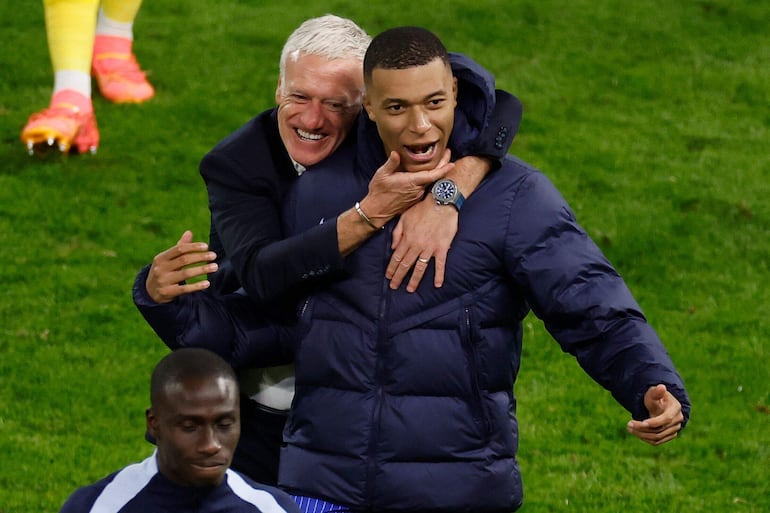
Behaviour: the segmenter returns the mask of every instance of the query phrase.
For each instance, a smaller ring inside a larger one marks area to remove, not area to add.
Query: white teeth
[[[305,139],[314,140],[319,140],[324,136],[320,134],[315,134],[304,131],[300,129],[296,130],[299,136]]]

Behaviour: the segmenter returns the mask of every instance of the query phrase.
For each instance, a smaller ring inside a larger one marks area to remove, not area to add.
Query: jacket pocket
[[[481,435],[485,440],[492,434],[492,424],[490,415],[486,404],[485,397],[481,384],[481,364],[479,355],[478,344],[480,337],[477,327],[474,323],[471,308],[467,306],[463,308],[460,330],[462,342],[468,363],[470,384],[471,388],[468,400],[472,413],[474,422],[478,427]]]
[[[293,345],[294,354],[297,355],[300,349],[301,343],[307,335],[311,327],[314,307],[314,299],[312,296],[308,296],[298,303],[296,313],[297,321],[297,325],[295,333],[295,339]]]

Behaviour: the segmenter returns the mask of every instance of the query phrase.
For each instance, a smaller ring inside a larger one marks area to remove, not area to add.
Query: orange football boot
[[[99,134],[93,110],[85,111],[72,103],[58,101],[56,96],[49,107],[31,115],[21,133],[21,140],[25,144],[30,155],[34,155],[36,148],[40,153],[56,147],[60,152],[65,153],[72,151],[79,153],[89,152],[95,154],[99,144]]]
[[[92,74],[96,79],[100,92],[107,100],[117,103],[140,103],[151,99],[155,93],[153,86],[147,81],[145,72],[141,70],[135,56],[131,50],[131,42],[122,38],[101,35],[96,37],[92,62]]]

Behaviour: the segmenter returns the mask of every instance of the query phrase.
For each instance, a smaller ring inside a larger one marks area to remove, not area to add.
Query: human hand
[[[179,296],[206,289],[211,285],[207,279],[188,284],[184,281],[215,272],[218,267],[213,261],[216,257],[215,253],[208,250],[208,244],[203,242],[192,242],[193,233],[187,229],[182,235],[179,241],[173,246],[155,256],[147,276],[145,285],[147,292],[156,303],[167,303]]]
[[[406,210],[424,197],[426,187],[444,176],[453,169],[454,164],[449,162],[451,154],[447,148],[435,169],[412,172],[400,172],[400,158],[397,152],[391,151],[387,161],[376,172],[369,184],[368,192],[365,198],[361,200],[360,205],[369,218],[379,226],[384,225],[387,221]]]
[[[429,259],[433,258],[435,263],[434,286],[438,288],[443,285],[446,257],[452,241],[457,231],[459,214],[456,208],[450,205],[438,205],[432,197],[428,197],[402,214],[393,232],[392,241],[393,254],[386,270],[386,278],[390,280],[390,288],[395,290],[400,286],[408,271],[413,267],[412,273],[406,288],[407,292],[415,292],[428,266]]]
[[[651,417],[642,421],[630,420],[627,425],[628,431],[641,440],[653,445],[660,445],[677,437],[684,419],[680,402],[668,391],[665,385],[659,384],[648,389],[644,397],[644,403]]]

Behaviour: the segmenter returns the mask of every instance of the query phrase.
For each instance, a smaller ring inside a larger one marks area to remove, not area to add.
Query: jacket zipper
[[[298,318],[299,320],[303,320],[303,318],[309,304],[310,299],[308,296],[304,301],[300,309],[298,314]]]
[[[388,292],[390,287],[384,277],[385,271],[384,264],[381,270],[382,282],[377,317],[377,329],[375,355],[376,360],[374,384],[376,388],[375,401],[372,412],[370,435],[367,458],[366,493],[365,501],[367,505],[373,504],[375,491],[375,479],[377,468],[376,449],[379,436],[379,430],[382,406],[384,394],[382,387],[384,366],[381,356],[384,346],[387,342],[387,332],[384,321],[387,317],[389,298]],[[393,227],[389,224],[382,239],[384,246],[384,257],[383,262],[387,262],[389,255],[388,243]]]
[[[492,429],[491,423],[484,400],[480,383],[477,346],[476,346],[471,313],[470,308],[466,306],[464,309],[463,328],[461,333],[463,342],[465,346],[469,363],[469,369],[471,374],[470,379],[472,395],[471,400],[474,411],[474,419],[482,424],[483,434],[486,437],[490,436]]]

